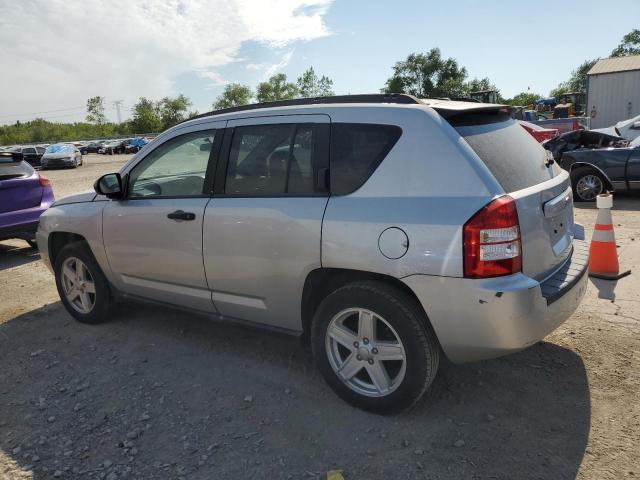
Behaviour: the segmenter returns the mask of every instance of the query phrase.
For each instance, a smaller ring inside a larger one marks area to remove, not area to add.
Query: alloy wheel
[[[406,353],[399,336],[393,327],[381,316],[370,310],[361,308],[350,308],[340,312],[332,318],[328,325],[325,337],[325,346],[330,365],[337,376],[352,390],[360,394],[371,397],[382,397],[388,395],[398,388],[404,378],[406,370]]]
[[[597,196],[603,192],[604,186],[600,177],[594,174],[587,174],[579,179],[576,185],[576,192],[579,198],[585,201],[593,201]]]
[[[86,265],[79,259],[75,257],[69,257],[63,262],[61,274],[62,285],[66,299],[73,308],[80,313],[87,314],[94,308],[96,299],[96,292],[94,280]]]

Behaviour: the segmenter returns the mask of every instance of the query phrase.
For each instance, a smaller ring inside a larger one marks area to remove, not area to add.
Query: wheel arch
[[[319,268],[309,272],[304,283],[301,304],[302,335],[303,341],[309,342],[311,325],[315,312],[322,300],[336,290],[348,284],[365,281],[376,281],[398,289],[412,298],[423,313],[427,325],[438,339],[426,311],[413,290],[403,282],[393,276],[377,273],[350,269],[330,268]]]
[[[56,258],[60,251],[68,244],[76,242],[83,242],[90,250],[89,244],[86,239],[86,238],[79,234],[65,231],[56,231],[49,234],[48,239],[48,250],[50,262],[52,266],[55,265]]]
[[[589,168],[596,171],[603,176],[607,184],[606,186],[613,191],[614,189],[613,184],[608,175],[599,167],[591,163],[577,161],[571,165],[570,170],[569,169],[570,175],[575,170],[579,168]]]

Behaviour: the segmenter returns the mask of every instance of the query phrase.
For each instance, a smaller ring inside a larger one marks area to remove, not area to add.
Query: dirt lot
[[[294,338],[259,332],[157,307],[126,305],[110,323],[98,326],[79,325],[66,314],[58,300],[52,276],[23,241],[0,242],[0,478],[163,479],[323,478],[330,469],[343,470],[346,479],[578,478],[587,479],[639,478],[640,472],[640,197],[616,198],[614,216],[621,263],[635,273],[612,286],[608,282],[590,283],[586,300],[569,321],[542,342],[521,353],[491,361],[442,368],[430,394],[410,413],[382,418],[352,408],[337,399],[312,366],[309,352]],[[44,172],[52,180],[57,197],[88,189],[99,174],[117,170],[124,157],[87,156],[80,169]],[[576,219],[591,230],[595,217],[595,209],[579,207]]]

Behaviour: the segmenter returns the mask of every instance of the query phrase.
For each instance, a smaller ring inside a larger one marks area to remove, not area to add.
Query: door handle
[[[190,212],[186,212],[182,210],[177,210],[167,215],[167,218],[174,220],[185,220],[189,221],[191,220],[195,220],[196,216],[194,213]]]

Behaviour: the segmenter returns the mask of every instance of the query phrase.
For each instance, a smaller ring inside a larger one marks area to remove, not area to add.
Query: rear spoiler
[[[445,119],[453,126],[464,126],[488,124],[502,122],[512,117],[512,107],[504,105],[496,105],[478,104],[478,106],[464,109],[450,109],[444,108],[440,105],[432,107]]]
[[[21,162],[23,159],[23,154],[19,152],[5,151],[4,152],[0,152],[0,163],[9,163],[7,162],[17,163]]]

